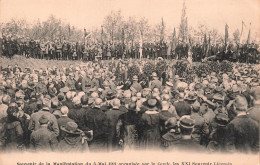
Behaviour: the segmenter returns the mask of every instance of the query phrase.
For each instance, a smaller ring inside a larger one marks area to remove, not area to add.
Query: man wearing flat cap
[[[40,119],[42,115],[45,115],[48,120],[48,127],[52,133],[53,132],[57,137],[59,134],[59,129],[56,117],[51,113],[50,112],[50,108],[45,105],[43,105],[43,108],[39,111],[35,113],[32,114],[30,120],[28,128],[29,130],[34,131],[38,130],[40,127],[39,119]]]
[[[165,123],[165,127],[167,131],[168,132],[164,134],[161,138],[161,146],[163,150],[167,150],[172,148],[174,144],[175,141],[181,139],[181,136],[179,130],[178,131],[177,119],[176,117],[172,117],[168,119]]]
[[[172,144],[172,149],[177,150],[187,151],[202,152],[207,150],[202,146],[191,136],[193,129],[195,125],[195,121],[188,116],[184,116],[180,118],[179,122],[179,126],[181,135],[181,139],[175,141],[173,145]]]
[[[39,151],[53,151],[56,149],[58,142],[55,134],[48,129],[49,121],[48,117],[46,115],[42,115],[39,119],[39,123],[40,125],[39,129],[36,130],[32,132],[30,140],[30,147],[32,150]]]
[[[211,123],[210,128],[211,126],[211,132],[208,139],[209,141],[208,146],[207,144],[207,149],[211,152],[221,152],[225,151],[224,148],[225,150],[224,143],[224,138],[226,137],[222,135],[225,135],[227,132],[227,127],[226,127],[229,121],[229,119],[227,115],[222,113],[220,113],[216,115],[214,121]]]

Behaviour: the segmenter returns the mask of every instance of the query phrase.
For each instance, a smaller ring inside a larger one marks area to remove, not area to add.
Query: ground
[[[55,66],[58,68],[67,67],[69,67],[70,64],[76,64],[81,65],[85,64],[81,61],[71,61],[53,60],[45,60],[39,59],[27,58],[23,56],[18,55],[14,55],[12,59],[4,57],[0,57],[0,66],[4,68],[8,66],[9,65],[13,66],[16,64],[17,64],[23,69],[27,67],[36,69],[38,70],[42,68],[45,69],[48,67],[49,68],[51,68]]]

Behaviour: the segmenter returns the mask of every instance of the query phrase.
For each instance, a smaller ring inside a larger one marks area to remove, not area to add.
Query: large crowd
[[[215,59],[222,60],[227,60],[236,62],[251,63],[259,63],[260,55],[259,50],[259,45],[255,43],[243,44],[232,42],[226,44],[222,43],[196,43],[190,44],[179,41],[175,43],[162,41],[158,42],[145,42],[141,45],[138,43],[124,43],[120,41],[108,42],[94,42],[90,41],[82,42],[60,41],[56,40],[56,41],[24,39],[5,37],[0,38],[0,42],[2,54],[10,58],[15,54],[19,54],[28,57],[42,59],[71,60],[93,61],[97,59],[127,59],[131,58],[133,59],[146,58],[155,59],[159,57],[170,59],[175,59],[180,60],[187,57],[191,54],[193,61],[197,62],[209,57],[216,55]]]
[[[259,153],[259,141],[260,69],[257,65],[234,63],[233,71],[216,73],[212,69],[209,74],[193,75],[193,82],[187,81],[186,78],[166,71],[163,78],[154,71],[147,83],[141,82],[136,74],[131,77],[127,74],[128,66],[136,60],[114,60],[120,69],[120,79],[118,79],[114,68],[110,67],[111,63],[102,61],[94,62],[86,62],[83,66],[75,65],[65,68],[51,68],[45,69],[25,68],[21,69],[18,65],[1,68],[0,79],[0,146],[2,152],[37,151],[72,152],[83,152],[88,151],[92,152],[101,151],[108,152],[122,150],[162,150],[175,151],[186,150],[196,152]]]

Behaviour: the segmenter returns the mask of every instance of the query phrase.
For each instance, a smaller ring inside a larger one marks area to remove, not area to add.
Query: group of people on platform
[[[168,75],[167,80],[163,83],[156,73],[152,73],[151,78],[147,85],[140,83],[138,76],[128,77],[123,81],[116,80],[115,73],[108,63],[87,62],[85,66],[72,65],[66,68],[51,68],[38,70],[34,68],[21,68],[17,65],[0,69],[0,147],[2,152],[17,151],[44,151],[67,152],[83,152],[87,151],[94,152],[99,151],[108,152],[122,150],[155,150],[203,152],[252,153],[259,153],[260,80],[260,70],[257,65],[235,64],[233,72],[216,74],[213,70],[209,75],[194,75],[191,83],[187,82],[185,78],[175,75]],[[115,61],[121,63],[124,61]]]
[[[189,53],[194,62],[201,61],[206,58],[216,55],[218,60],[227,60],[248,63],[258,63],[260,58],[259,47],[257,44],[239,44],[233,43],[223,44],[225,43],[209,44],[202,43],[191,45],[183,42],[179,42],[174,45],[163,41],[161,42],[155,42],[143,43],[141,47],[139,43],[130,43],[128,44],[116,41],[112,42],[102,43],[86,41],[87,42],[80,42],[58,41],[34,40],[22,41],[18,39],[2,37],[4,38],[0,38],[0,46],[2,49],[0,54],[11,58],[14,54],[18,54],[33,58],[44,59],[67,60],[74,60],[93,61],[97,59],[109,59],[113,58],[117,59],[134,58],[132,59],[147,58],[154,59],[160,57],[171,59],[179,59],[188,58]]]

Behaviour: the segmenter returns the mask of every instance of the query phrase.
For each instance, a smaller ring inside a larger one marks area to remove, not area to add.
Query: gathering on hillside
[[[0,80],[1,84],[0,94],[1,100],[0,108],[1,118],[1,151],[5,152],[32,151],[79,152],[106,152],[130,150],[142,150],[191,151],[230,153],[259,153],[259,110],[260,92],[259,81],[260,69],[258,65],[251,65],[240,63],[233,63],[231,69],[227,63],[231,65],[229,61],[221,67],[229,67],[230,71],[212,69],[207,72],[201,73],[201,66],[196,73],[189,75],[189,71],[178,68],[186,63],[186,67],[191,67],[188,62],[172,65],[170,61],[162,59],[149,61],[133,60],[122,60],[87,62],[83,66],[77,65],[71,65],[67,67],[56,67],[44,69],[26,68],[20,68],[18,64],[1,68]],[[157,62],[156,66],[151,68],[153,62]],[[161,66],[166,66],[162,71]]]

